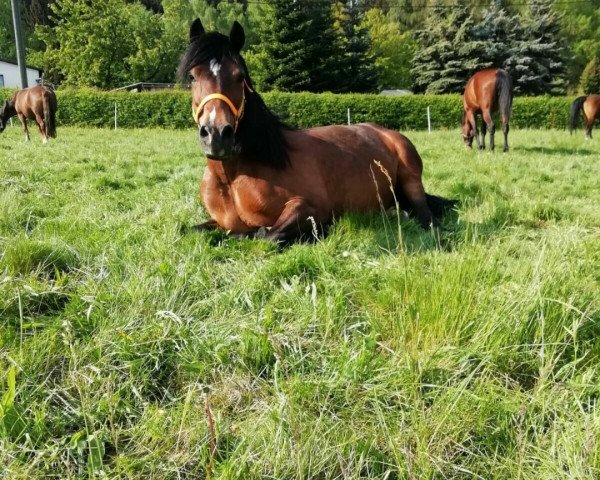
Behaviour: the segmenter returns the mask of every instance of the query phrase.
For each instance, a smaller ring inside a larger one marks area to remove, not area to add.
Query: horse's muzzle
[[[217,160],[226,160],[232,156],[235,138],[234,129],[230,124],[226,124],[219,128],[219,127],[208,125],[201,125],[199,131],[199,136],[200,142],[206,156],[209,158]]]

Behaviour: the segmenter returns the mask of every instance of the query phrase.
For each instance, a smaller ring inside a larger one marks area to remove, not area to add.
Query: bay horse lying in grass
[[[467,82],[463,97],[463,107],[462,132],[465,146],[471,149],[474,136],[479,149],[485,150],[485,143],[486,125],[490,135],[490,150],[493,151],[495,147],[494,142],[495,126],[492,116],[493,112],[500,110],[504,140],[504,146],[503,151],[509,151],[508,143],[509,121],[511,114],[513,95],[513,89],[511,77],[504,69],[490,68],[475,73]],[[482,114],[482,137],[480,142],[476,118],[478,114]]]
[[[583,111],[585,122],[586,136],[587,140],[592,138],[592,128],[596,119],[600,118],[600,95],[592,94],[593,95],[581,96],[575,99],[571,106],[570,113],[570,129],[571,133],[576,127],[579,117],[581,111]]]
[[[211,220],[195,228],[201,229],[221,229],[240,236],[253,235],[275,241],[291,241],[311,232],[315,225],[326,225],[336,216],[348,211],[365,212],[393,206],[395,196],[401,208],[414,215],[422,227],[430,228],[445,209],[450,208],[454,202],[426,194],[421,179],[422,161],[413,144],[405,137],[396,132],[371,124],[347,126],[329,126],[296,131],[284,125],[266,106],[260,95],[255,92],[245,62],[239,53],[245,41],[245,34],[241,25],[235,21],[228,37],[216,32],[206,32],[197,18],[190,28],[190,43],[180,62],[179,75],[192,78],[192,112],[199,129],[199,139],[207,158],[207,164],[201,184],[201,196]]]
[[[48,138],[56,138],[56,132],[55,115],[57,107],[56,97],[54,91],[48,87],[44,86],[37,86],[20,90],[14,93],[10,100],[7,100],[4,105],[0,110],[0,133],[5,129],[8,120],[13,116],[17,115],[22,125],[26,141],[30,140],[29,132],[27,126],[27,119],[31,119],[36,121],[44,143],[48,143]]]

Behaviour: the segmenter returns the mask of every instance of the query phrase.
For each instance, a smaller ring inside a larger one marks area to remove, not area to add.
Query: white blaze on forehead
[[[210,122],[214,122],[216,118],[216,110],[213,106],[213,108],[209,115],[209,120]]]
[[[210,69],[212,73],[216,78],[221,68],[221,64],[215,59],[212,59],[210,62]]]

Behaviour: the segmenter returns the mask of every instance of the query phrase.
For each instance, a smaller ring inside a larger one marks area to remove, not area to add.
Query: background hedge
[[[352,123],[369,121],[400,130],[422,130],[427,128],[426,109],[430,106],[433,129],[459,129],[462,112],[461,95],[410,95],[397,97],[363,94],[336,94],[288,93],[270,92],[263,95],[266,103],[290,124],[299,127],[306,127],[347,122],[347,109],[351,108]],[[189,91],[179,90],[137,93],[84,90],[58,90],[57,94],[58,100],[58,123],[64,125],[110,127],[114,125],[114,109],[117,104],[118,126],[126,128],[156,127],[185,128],[193,126]],[[554,97],[545,96],[515,98],[511,126],[517,128],[567,128],[569,108],[574,97]],[[0,88],[0,101],[4,101],[13,91]]]

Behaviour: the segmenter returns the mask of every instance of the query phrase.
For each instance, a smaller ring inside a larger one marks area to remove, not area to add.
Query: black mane
[[[246,101],[245,110],[236,132],[236,149],[240,155],[251,160],[263,163],[276,168],[285,168],[289,163],[288,146],[282,131],[292,129],[280,120],[266,105],[261,97],[255,90],[245,62],[241,55],[235,52],[228,37],[217,32],[209,32],[193,39],[184,53],[179,64],[178,75],[181,81],[186,81],[190,71],[194,67],[214,59],[220,62],[227,57],[236,63],[243,71],[247,82],[253,92],[246,91]]]

